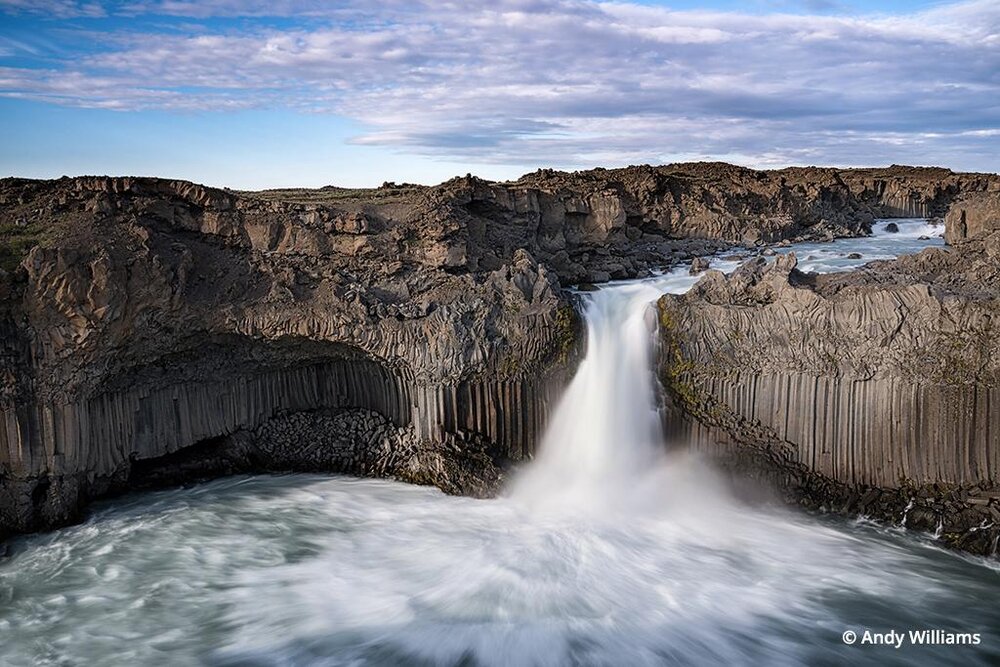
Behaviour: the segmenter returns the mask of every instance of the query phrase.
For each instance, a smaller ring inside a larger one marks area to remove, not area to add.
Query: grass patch
[[[19,225],[11,223],[0,223],[0,269],[10,272],[16,269],[23,259],[34,246],[45,243],[49,238],[44,227],[37,224]]]
[[[403,184],[398,186],[385,186],[377,188],[352,188],[326,187],[314,189],[298,188],[274,189],[259,191],[237,191],[238,194],[269,201],[303,204],[330,204],[351,202],[381,204],[403,201],[426,189],[424,186]]]

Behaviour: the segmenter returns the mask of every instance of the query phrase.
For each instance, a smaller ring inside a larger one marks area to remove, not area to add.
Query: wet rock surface
[[[689,272],[692,275],[696,275],[705,271],[710,267],[710,260],[704,257],[697,257],[692,260]]]
[[[377,411],[359,409],[322,409],[313,411],[280,414],[249,430],[242,430],[208,442],[196,444],[172,454],[133,464],[127,482],[117,485],[120,490],[164,487],[238,473],[334,472],[366,477],[389,478],[420,484],[431,484],[449,493],[478,497],[489,497],[496,493],[504,478],[504,453],[481,438],[452,436],[433,441],[421,438],[412,427],[399,427]]]

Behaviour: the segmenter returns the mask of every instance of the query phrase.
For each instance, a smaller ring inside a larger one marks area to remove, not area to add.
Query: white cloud
[[[100,2],[81,2],[74,0],[0,0],[0,13],[23,13],[34,14],[52,18],[101,17],[106,16],[104,8]]]
[[[217,109],[282,107],[344,115],[362,122],[369,130],[354,141],[443,158],[517,164],[578,165],[670,160],[680,156],[729,156],[764,166],[803,161],[822,163],[947,162],[961,166],[995,169],[1000,103],[1000,5],[992,0],[967,2],[903,16],[759,15],[705,11],[680,11],[623,2],[601,3],[578,0],[497,0],[493,2],[327,2],[310,1],[163,0],[129,5],[123,10],[135,15],[158,14],[198,19],[209,16],[310,16],[309,27],[278,29],[268,22],[234,23],[193,35],[153,30],[106,34],[102,50],[41,69],[0,69],[0,94],[45,100],[59,104],[120,109]],[[26,0],[0,0],[0,8],[22,6]],[[52,6],[85,6],[65,0]]]

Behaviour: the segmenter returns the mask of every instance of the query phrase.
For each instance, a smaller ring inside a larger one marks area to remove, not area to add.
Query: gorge
[[[753,171],[719,163],[568,173],[543,171],[503,185],[464,177],[433,188],[388,184],[374,191],[229,192],[158,179],[98,178],[1,182],[0,203],[10,238],[0,292],[0,534],[11,535],[74,523],[94,498],[233,475],[201,486],[105,501],[87,523],[46,535],[16,539],[0,576],[9,610],[0,626],[26,638],[8,653],[14,663],[34,640],[59,657],[59,641],[31,635],[30,618],[77,629],[66,636],[98,657],[127,635],[148,637],[120,655],[121,665],[153,660],[164,651],[218,664],[314,664],[329,656],[374,662],[508,664],[513,661],[599,663],[624,655],[632,665],[700,656],[719,665],[742,659],[794,664],[844,649],[838,637],[880,590],[885,599],[868,624],[913,619],[937,627],[976,617],[961,628],[986,632],[999,623],[986,601],[999,584],[989,562],[948,555],[933,545],[941,543],[987,557],[996,553],[1000,499],[994,484],[1000,421],[996,385],[1000,177],[925,169]],[[759,499],[769,488],[806,507],[879,519],[880,527],[788,512]],[[333,472],[430,484],[460,498],[401,484],[314,475]],[[200,599],[205,629],[184,631],[183,600]],[[121,619],[121,627],[104,629],[84,620],[89,604]],[[810,623],[826,629],[829,642],[810,648],[796,641]],[[962,654],[967,664],[987,663],[997,655],[988,645]],[[253,535],[247,553],[225,547]],[[156,612],[127,614],[157,600]]]

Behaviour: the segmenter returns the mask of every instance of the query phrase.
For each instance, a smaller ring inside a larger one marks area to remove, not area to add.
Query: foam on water
[[[551,424],[537,459],[517,477],[507,497],[489,501],[446,496],[433,489],[382,481],[303,475],[229,478],[187,490],[157,492],[101,505],[87,524],[15,541],[12,556],[0,563],[0,664],[429,665],[690,665],[858,663],[885,664],[989,664],[1000,656],[999,574],[986,563],[943,552],[928,538],[909,536],[902,530],[807,516],[768,506],[747,506],[732,498],[720,480],[700,461],[663,448],[651,359],[654,324],[648,304],[664,291],[683,292],[696,280],[679,270],[652,280],[618,284],[583,296],[588,330],[588,351]],[[938,628],[985,633],[980,647],[847,648],[839,640],[844,629]],[[845,254],[844,241],[824,245],[824,253]],[[737,263],[719,261],[715,267],[731,270]]]
[[[944,246],[943,234],[944,224],[934,224],[924,219],[878,220],[872,227],[872,236],[859,238],[839,239],[833,242],[797,244],[793,247],[775,249],[780,253],[794,251],[799,261],[799,268],[804,271],[827,272],[848,271],[870,261],[892,259],[900,255],[915,253],[925,248]],[[896,224],[899,232],[886,232],[888,224]],[[851,254],[860,254],[862,258],[852,258]]]
[[[511,499],[484,501],[446,496],[435,490],[383,481],[300,475],[226,479],[191,490],[158,492],[102,508],[88,524],[23,541],[0,571],[0,663],[7,665],[56,664],[69,657],[73,664],[129,665],[150,664],[301,665],[364,664],[502,665],[809,664],[820,657],[896,665],[915,659],[988,664],[990,648],[865,651],[842,646],[839,637],[846,628],[943,627],[988,632],[997,627],[998,573],[979,563],[948,554],[926,542],[872,526],[851,527],[770,508],[746,508],[733,501],[697,460],[666,460],[655,494],[665,504],[639,512],[536,511]]]
[[[512,495],[521,501],[541,507],[585,508],[590,512],[618,511],[622,502],[629,502],[648,474],[663,467],[663,435],[656,403],[651,341],[655,327],[655,314],[650,303],[679,282],[690,282],[685,275],[670,275],[650,280],[619,285],[582,296],[586,301],[587,352],[551,421],[536,460],[515,483]]]

